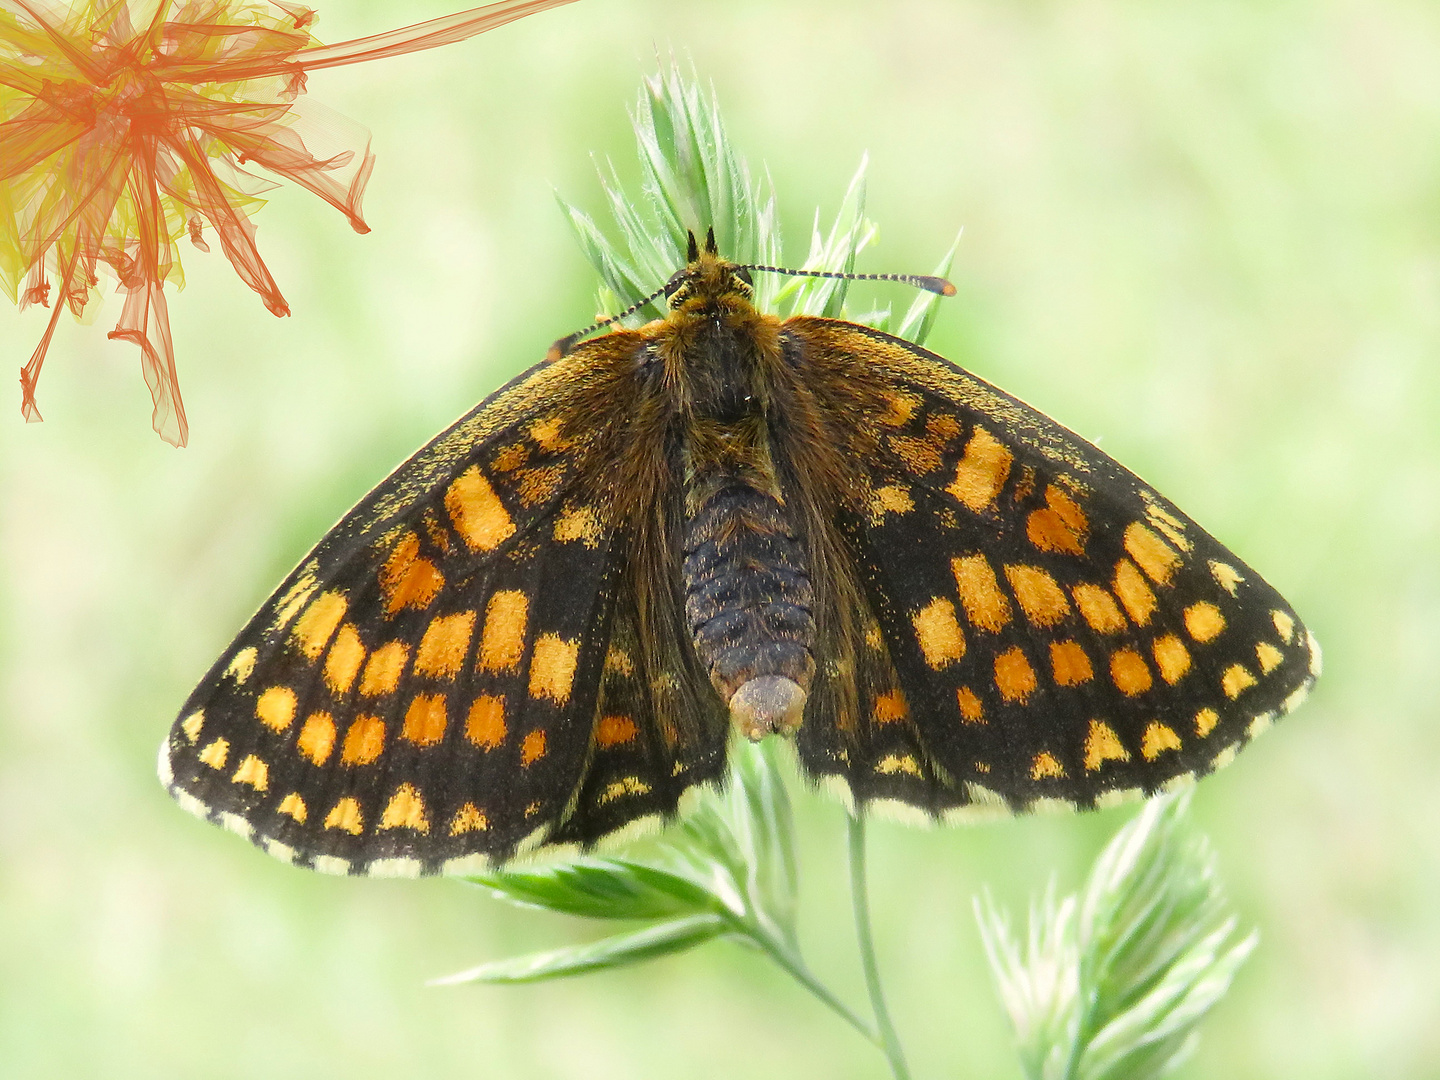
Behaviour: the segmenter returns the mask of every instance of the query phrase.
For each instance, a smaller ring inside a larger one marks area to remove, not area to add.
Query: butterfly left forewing
[[[192,694],[162,750],[161,770],[171,790],[187,807],[249,836],[272,853],[329,871],[413,873],[508,856],[521,847],[545,841],[572,809],[589,761],[610,619],[627,558],[626,535],[595,495],[594,462],[615,453],[624,414],[594,408],[595,394],[615,391],[635,343],[615,335],[521,376],[415,455],[344,518],[269,600]]]
[[[1298,701],[1318,671],[1318,651],[1295,613],[1264,581],[1169,503],[1101,452],[1041,414],[910,343],[852,324],[796,318],[786,328],[821,383],[845,374],[847,393],[865,417],[852,439],[866,443],[852,486],[860,492],[838,516],[885,637],[920,741],[919,758],[934,761],[963,801],[1021,808],[1047,798],[1087,806],[1127,790],[1146,791],[1224,763],[1244,741]]]

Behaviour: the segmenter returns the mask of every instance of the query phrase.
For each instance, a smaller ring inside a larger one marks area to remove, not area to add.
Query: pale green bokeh
[[[119,310],[112,297],[89,328],[62,321],[38,390],[44,425],[22,424],[16,382],[0,419],[0,1073],[12,1077],[882,1077],[879,1056],[759,958],[719,945],[630,971],[535,987],[431,989],[423,981],[487,959],[574,940],[592,928],[498,905],[457,883],[336,880],[288,868],[176,809],[153,779],[155,751],[182,699],[249,614],[322,531],[402,457],[592,314],[593,285],[550,190],[599,213],[592,150],[634,175],[626,109],[659,53],[692,57],[753,169],[769,168],[797,261],[816,205],[832,214],[862,152],[870,152],[869,214],[882,227],[860,270],[928,272],[963,226],[950,300],[929,344],[1092,438],[1161,489],[1278,586],[1323,641],[1328,669],[1311,702],[1197,791],[1194,820],[1209,831],[1235,906],[1263,935],[1182,1077],[1416,1079],[1440,1073],[1440,662],[1440,8],[1424,2],[1132,3],[585,0],[442,51],[311,77],[311,95],[372,129],[378,158],[361,238],[311,195],[284,188],[259,218],[259,244],[296,314],[276,321],[215,253],[187,261],[188,289],[170,299],[192,445],[176,452],[154,436],[134,349],[103,339]],[[1055,873],[1067,890],[1125,812],[926,832],[877,824],[871,831],[872,899],[887,987],[916,1077],[1018,1077],[970,911],[981,883],[1014,908]],[[819,973],[858,1004],[839,809],[800,791],[803,945]],[[444,13],[437,5],[336,2],[321,7],[320,35],[330,42]],[[0,312],[2,357],[17,372],[43,327],[41,313]]]

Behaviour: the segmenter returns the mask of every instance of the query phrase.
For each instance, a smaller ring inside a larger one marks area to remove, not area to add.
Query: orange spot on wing
[[[1039,550],[1082,556],[1088,527],[1087,519],[1077,503],[1059,487],[1051,485],[1046,488],[1046,507],[1031,512],[1027,519],[1027,537]]]
[[[1120,599],[1131,619],[1139,627],[1147,624],[1157,605],[1155,597],[1141,573],[1129,559],[1120,559],[1117,564],[1114,582],[1115,593]]]
[[[1224,630],[1226,622],[1219,608],[1214,604],[1202,601],[1191,605],[1185,609],[1184,620],[1187,631],[1194,640],[1203,644],[1212,640]]]
[[[284,797],[277,807],[277,812],[289,816],[298,823],[303,824],[307,817],[307,810],[305,802],[298,792],[291,792]]]
[[[332,716],[326,712],[316,712],[307,717],[302,727],[297,743],[297,750],[315,765],[323,765],[328,759],[332,751],[336,738],[336,727]]]
[[[416,674],[448,679],[453,679],[463,666],[468,651],[475,618],[475,611],[466,611],[433,619],[428,625],[416,652],[413,670]]]
[[[1065,778],[1066,773],[1060,762],[1049,751],[1042,751],[1033,758],[1030,777],[1034,780]]]
[[[365,696],[378,696],[394,692],[397,686],[409,655],[409,648],[405,643],[396,641],[388,643],[372,653],[362,675],[359,693]]]
[[[291,632],[292,641],[306,657],[313,660],[318,658],[335,630],[344,617],[348,606],[346,598],[338,592],[326,591],[309,604],[294,625]]]
[[[902,691],[898,689],[893,689],[877,696],[874,701],[873,714],[875,721],[882,724],[903,721],[909,716],[908,704]]]
[[[384,599],[387,614],[393,615],[406,607],[422,610],[432,602],[444,585],[444,577],[431,560],[419,556],[419,537],[412,531],[406,531],[396,544],[379,573],[379,582]]]
[[[875,766],[875,772],[888,775],[902,772],[918,778],[923,777],[923,772],[915,758],[909,754],[900,755],[892,754],[881,759]]]
[[[500,745],[504,740],[506,733],[504,698],[491,695],[480,695],[473,703],[469,711],[466,726],[466,737],[469,742],[483,749],[490,750]]]
[[[983,705],[977,695],[967,686],[963,686],[957,689],[957,703],[962,719],[965,723],[974,724],[984,723]]]
[[[1113,596],[1105,588],[1092,584],[1082,584],[1072,587],[1072,593],[1077,607],[1088,625],[1098,633],[1111,634],[1119,633],[1127,628],[1127,623]]]
[[[528,599],[523,592],[503,589],[493,594],[487,606],[478,659],[479,670],[495,673],[518,670],[524,651],[528,617]]]
[[[963,657],[965,653],[965,641],[957,621],[954,606],[947,598],[936,598],[924,608],[912,613],[911,618],[917,641],[928,666],[937,670]]]
[[[906,426],[916,414],[922,405],[922,399],[915,395],[904,391],[894,391],[885,397],[886,411],[879,416],[879,422],[886,426],[898,428]]]
[[[997,632],[1010,622],[1011,610],[1008,600],[1000,589],[996,574],[983,554],[973,554],[951,559],[952,572],[957,583],[958,592],[968,620],[973,626],[992,632]]]
[[[1089,681],[1093,678],[1093,670],[1088,656],[1081,645],[1072,639],[1060,642],[1052,642],[1050,646],[1052,669],[1055,681],[1059,686],[1077,686]]]
[[[1217,560],[1211,560],[1208,565],[1215,581],[1233,597],[1237,595],[1238,584],[1244,580],[1243,576],[1233,566]]]
[[[237,685],[243,685],[253,672],[257,659],[257,649],[252,645],[239,651],[232,659],[226,670],[226,675],[235,679]],[[1289,637],[1284,637],[1288,644]]]
[[[222,737],[217,737],[199,753],[198,758],[201,762],[217,770],[223,769],[228,755],[229,741]]]
[[[297,704],[295,692],[291,688],[280,686],[273,686],[268,688],[256,699],[255,714],[265,725],[277,733],[285,731],[293,721]]]
[[[1013,462],[1013,455],[987,431],[977,425],[968,441],[963,455],[956,468],[956,475],[945,490],[972,511],[980,512],[990,505],[1003,487]]]
[[[311,562],[275,603],[275,614],[272,627],[278,630],[287,626],[315,593],[317,587],[314,574],[317,565]]]
[[[1087,771],[1097,771],[1106,760],[1129,760],[1129,754],[1123,746],[1114,730],[1107,724],[1098,720],[1091,720],[1085,744],[1085,757],[1084,766]]]
[[[443,738],[447,724],[447,708],[445,694],[418,694],[411,700],[403,724],[401,737],[414,744],[421,746],[433,745]]]
[[[1171,727],[1154,720],[1146,728],[1142,736],[1141,751],[1143,757],[1148,761],[1153,761],[1162,753],[1169,750],[1179,750],[1182,745],[1181,739]]]
[[[557,517],[552,532],[553,538],[557,541],[564,542],[581,541],[587,548],[596,549],[604,536],[604,528],[596,511],[588,506],[566,507]]]
[[[595,737],[596,745],[601,749],[631,742],[638,734],[638,727],[628,715],[608,715],[601,718],[596,728]]]
[[[1219,722],[1219,714],[1212,708],[1203,708],[1196,713],[1195,726],[1196,734],[1201,737],[1207,736]]]
[[[379,825],[380,829],[406,828],[422,833],[428,833],[429,823],[422,796],[411,783],[402,783],[394,793],[383,811]]]
[[[347,731],[342,747],[341,758],[342,763],[350,765],[365,765],[374,762],[383,753],[385,736],[385,723],[377,717],[368,715],[361,715],[354,720]]]
[[[1019,646],[1014,646],[995,657],[995,686],[1007,701],[1024,701],[1035,689],[1037,685],[1036,675],[1024,653]]]
[[[459,835],[472,831],[486,831],[488,827],[488,820],[483,812],[472,803],[466,802],[456,812],[452,819],[449,830],[452,836]]]
[[[326,660],[324,674],[326,683],[335,694],[342,695],[349,691],[366,656],[366,652],[354,623],[346,623],[340,630],[331,645]]]
[[[346,796],[337,801],[324,821],[324,828],[334,828],[358,836],[363,830],[363,816],[358,801],[353,797]]]
[[[1243,665],[1235,664],[1225,670],[1222,676],[1222,688],[1227,697],[1233,700],[1246,689],[1256,685],[1257,679]]]
[[[544,730],[535,730],[528,733],[522,741],[520,756],[522,765],[527,766],[542,757],[546,752],[546,736]]]
[[[1157,666],[1163,679],[1171,685],[1175,684],[1189,671],[1191,664],[1191,657],[1186,647],[1177,635],[1168,634],[1159,638],[1154,642],[1152,650]]]
[[[939,469],[943,462],[940,448],[929,440],[908,436],[894,435],[886,440],[889,448],[904,464],[909,472],[918,476],[924,476]]]
[[[869,507],[871,525],[878,525],[882,523],[886,514],[891,513],[899,515],[907,513],[914,509],[914,503],[910,493],[906,488],[894,485],[885,485],[875,490],[871,497]]]
[[[256,755],[252,754],[246,756],[231,778],[233,783],[244,783],[253,787],[260,792],[268,790],[268,765]]]
[[[1124,535],[1124,546],[1131,557],[1151,579],[1160,585],[1167,585],[1172,575],[1181,564],[1181,556],[1162,539],[1140,522],[1132,522],[1126,529]]]
[[[1150,689],[1152,682],[1152,676],[1143,658],[1134,649],[1124,648],[1113,653],[1110,659],[1110,667],[1112,679],[1119,690],[1128,696],[1136,696]]]
[[[1050,627],[1070,614],[1070,606],[1064,593],[1051,575],[1039,567],[1023,565],[1006,565],[1005,570],[1006,576],[1028,621],[1038,627]]]
[[[535,641],[529,668],[529,695],[534,699],[547,698],[562,706],[569,699],[578,661],[579,642],[562,638],[555,634],[542,634]]]
[[[476,465],[472,465],[451,483],[445,494],[444,501],[455,529],[473,551],[491,551],[515,534],[516,528],[512,519],[487,479]]]
[[[1194,545],[1185,535],[1183,522],[1160,506],[1150,502],[1146,509],[1146,514],[1152,524],[1177,548],[1182,552],[1189,552]],[[1148,500],[1154,497],[1147,492],[1141,492]]]
[[[1276,648],[1267,642],[1259,642],[1256,647],[1257,660],[1263,674],[1267,674],[1283,663],[1284,655]]]
[[[562,451],[570,448],[575,444],[563,435],[563,419],[558,416],[550,416],[534,421],[529,430],[530,437],[544,450],[548,452]]]

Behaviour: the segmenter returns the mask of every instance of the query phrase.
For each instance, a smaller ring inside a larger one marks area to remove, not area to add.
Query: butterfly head
[[[662,290],[671,312],[718,307],[724,298],[738,297],[748,305],[753,299],[753,283],[748,269],[719,258],[714,232],[712,227],[707,230],[704,250],[702,251],[693,232],[688,234],[687,266],[671,277]]]
[[[547,362],[553,362],[569,354],[575,345],[598,329],[615,324],[644,307],[663,294],[672,314],[714,312],[722,308],[753,310],[753,285],[749,268],[719,258],[713,227],[707,230],[705,250],[701,251],[693,231],[688,234],[687,265],[672,276],[663,286],[616,315],[603,317],[589,326],[556,341],[547,353]]]

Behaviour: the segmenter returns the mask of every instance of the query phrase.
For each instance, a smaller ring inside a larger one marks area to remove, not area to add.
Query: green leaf
[[[1194,1048],[1199,1021],[1225,994],[1239,966],[1256,946],[1255,933],[1235,941],[1236,924],[1218,882],[1214,857],[1203,838],[1187,835],[1182,827],[1189,794],[1153,798],[1135,819],[1120,830],[1097,859],[1080,894],[1057,902],[1052,889],[1031,912],[1028,939],[1023,950],[1005,918],[986,895],[977,902],[977,913],[989,961],[1013,1027],[1023,1071],[1032,1080],[1148,1080],[1170,1071]]]
[[[818,210],[812,228],[810,251],[801,269],[849,273],[854,271],[856,255],[875,237],[877,229],[864,215],[868,158],[863,156],[828,232],[825,236],[820,233]],[[842,316],[850,282],[839,278],[794,277],[781,287],[774,300],[786,312],[837,318]]]
[[[731,772],[724,792],[704,792],[671,841],[666,844],[667,862],[679,872],[713,891],[745,926],[758,933],[776,935],[790,948],[795,944],[795,914],[798,886],[791,808],[782,778],[774,761],[773,740],[758,745],[736,737],[730,750]]]
[[[649,865],[620,859],[586,859],[536,868],[504,869],[467,878],[487,889],[494,895],[517,905],[545,909],[583,917],[617,919],[655,919],[722,910],[715,897],[692,880]]]
[[[431,985],[452,985],[475,982],[496,983],[526,983],[590,973],[629,965],[684,951],[726,933],[730,925],[717,915],[696,915],[652,925],[638,930],[605,938],[595,942],[490,962],[457,974],[433,980]]]
[[[600,181],[619,239],[614,241],[604,236],[587,215],[556,195],[586,257],[598,273],[607,292],[600,295],[601,310],[614,314],[654,291],[683,265],[687,231],[701,238],[713,226],[721,252],[739,263],[773,263],[779,259],[779,247],[774,196],[768,185],[752,181],[747,166],[731,148],[717,105],[672,64],[665,72],[645,80],[632,120],[641,170],[640,199],[625,192],[613,167],[600,173]],[[662,317],[665,309],[654,300],[635,313],[636,321]],[[766,304],[774,286],[757,280],[757,299]]]

